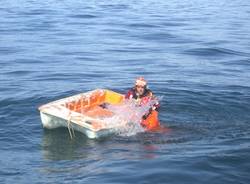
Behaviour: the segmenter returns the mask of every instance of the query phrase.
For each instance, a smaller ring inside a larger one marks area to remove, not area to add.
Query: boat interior
[[[68,102],[65,104],[66,108],[67,108],[72,111],[86,115],[90,117],[96,118],[97,117],[110,117],[114,114],[111,111],[105,108],[106,104],[110,104],[115,105],[120,104],[124,99],[124,95],[111,91],[107,90],[96,90],[89,95],[90,94],[85,95],[86,94],[80,94],[79,98],[77,100]]]

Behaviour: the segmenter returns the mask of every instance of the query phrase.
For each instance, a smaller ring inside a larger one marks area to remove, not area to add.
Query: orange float
[[[148,130],[154,130],[160,127],[160,124],[158,118],[158,112],[154,110],[153,110],[144,121],[143,119],[141,124],[142,124],[143,128],[144,127]]]

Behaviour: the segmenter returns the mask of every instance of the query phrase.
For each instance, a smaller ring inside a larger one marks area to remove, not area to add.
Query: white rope
[[[71,114],[71,110],[69,113],[69,117],[67,122],[68,124],[68,129],[70,136],[70,137],[72,140],[74,135],[75,138],[75,135],[73,127],[71,124],[72,115]],[[72,135],[73,132],[73,136]]]

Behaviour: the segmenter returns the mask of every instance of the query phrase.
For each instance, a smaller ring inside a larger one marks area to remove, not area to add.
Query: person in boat
[[[142,105],[147,103],[148,102],[152,99],[156,100],[156,103],[150,108],[148,113],[143,116],[144,121],[151,113],[154,110],[158,111],[160,105],[158,101],[155,96],[154,96],[152,92],[147,86],[147,81],[142,77],[140,77],[136,79],[134,87],[129,90],[125,96],[125,99],[135,99],[138,103]]]

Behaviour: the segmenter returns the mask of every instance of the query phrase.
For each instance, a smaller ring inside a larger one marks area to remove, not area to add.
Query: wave
[[[212,57],[227,56],[244,56],[249,57],[250,55],[250,53],[246,53],[238,51],[222,48],[216,47],[218,48],[214,47],[216,48],[200,48],[188,49],[181,53],[185,54],[208,57]]]

